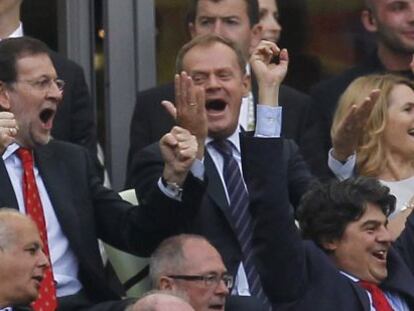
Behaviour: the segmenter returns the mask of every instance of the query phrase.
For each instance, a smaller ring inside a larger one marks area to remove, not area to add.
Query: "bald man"
[[[41,282],[44,276],[44,271],[49,265],[47,258],[42,249],[42,244],[37,227],[31,219],[13,209],[5,208],[1,208],[0,213],[0,308],[11,306],[28,304],[36,299],[38,295]],[[12,308],[16,311],[19,308]]]

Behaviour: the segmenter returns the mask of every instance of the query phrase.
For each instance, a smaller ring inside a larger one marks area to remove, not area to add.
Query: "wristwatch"
[[[169,182],[163,177],[161,177],[161,181],[164,187],[176,197],[180,197],[183,191],[183,189],[178,183],[174,182]]]

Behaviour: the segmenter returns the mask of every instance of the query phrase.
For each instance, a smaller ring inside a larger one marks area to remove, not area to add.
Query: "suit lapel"
[[[364,310],[368,311],[371,310],[369,298],[366,292],[358,283],[353,281],[349,281],[360,301],[363,307],[363,311]]]
[[[82,248],[82,240],[81,233],[76,225],[80,223],[78,215],[73,207],[72,198],[74,195],[72,192],[71,182],[67,178],[68,175],[67,168],[55,154],[53,148],[50,147],[54,143],[50,143],[35,150],[35,157],[37,166],[41,175],[57,218],[64,233],[70,242],[72,250],[76,251]],[[79,259],[79,254],[77,254]]]
[[[206,176],[207,174],[208,180],[207,193],[210,200],[214,201],[223,213],[227,221],[234,230],[233,224],[231,220],[230,209],[227,199],[224,187],[221,180],[220,176],[214,163],[212,159],[208,153],[206,153],[205,162]]]
[[[0,183],[1,187],[0,194],[0,206],[3,207],[8,207],[16,209],[18,209],[18,203],[16,197],[14,193],[14,190],[12,185],[6,168],[3,160],[0,156]]]

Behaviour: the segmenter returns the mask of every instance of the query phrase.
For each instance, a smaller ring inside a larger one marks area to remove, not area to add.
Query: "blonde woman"
[[[353,162],[351,154],[355,152],[356,158],[355,167],[358,174],[376,178],[389,187],[397,199],[396,209],[391,218],[389,227],[396,238],[404,227],[405,219],[413,208],[414,184],[414,83],[406,78],[389,74],[378,74],[361,77],[353,81],[340,98],[333,122],[331,133],[333,149],[330,155],[341,163]]]

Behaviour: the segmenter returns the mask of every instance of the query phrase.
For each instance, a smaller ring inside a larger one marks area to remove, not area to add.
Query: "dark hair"
[[[255,24],[259,23],[260,18],[259,13],[259,9],[258,0],[241,0],[239,1],[244,1],[247,7],[247,14],[249,19],[250,27],[251,29]],[[189,9],[187,13],[187,24],[190,23],[195,23],[195,22],[197,11],[198,4],[199,0],[191,0],[190,2]],[[217,3],[218,2],[222,1],[224,0],[206,0]]]
[[[358,177],[349,179],[342,181],[335,181],[325,184],[315,184],[312,189],[303,196],[297,214],[303,238],[313,240],[319,247],[323,249],[323,243],[333,241],[341,238],[348,224],[361,218],[365,211],[368,203],[376,204],[387,217],[395,210],[395,197],[389,193],[389,188],[383,185],[376,179],[367,177]]]
[[[237,61],[240,67],[242,74],[246,74],[246,62],[242,52],[238,46],[238,45],[227,39],[215,34],[207,34],[203,35],[197,36],[183,46],[179,51],[177,55],[176,62],[176,73],[180,73],[183,69],[184,71],[183,64],[183,60],[186,54],[193,48],[197,46],[201,46],[205,47],[213,45],[215,43],[220,43],[227,46],[233,50],[237,58]]]
[[[41,41],[40,40],[25,36],[26,37],[14,38],[9,38],[5,39],[0,42],[0,81],[8,83],[15,82],[17,78],[17,73],[16,64],[18,59],[27,56],[42,54],[49,54],[49,49],[46,44]]]

